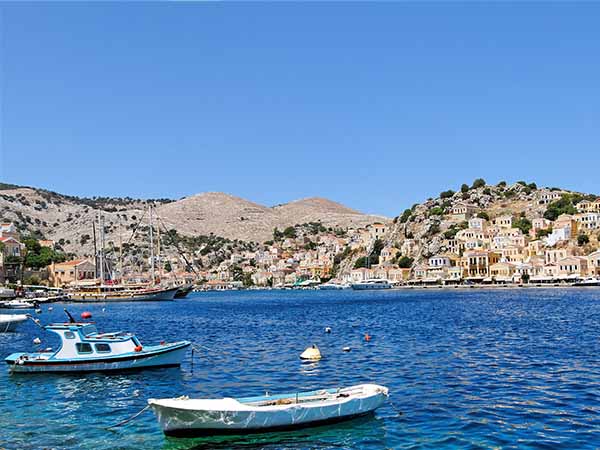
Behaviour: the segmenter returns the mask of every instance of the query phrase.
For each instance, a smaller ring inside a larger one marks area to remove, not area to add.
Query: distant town
[[[480,179],[455,191],[444,191],[439,197],[408,208],[395,219],[376,221],[363,226],[331,226],[315,221],[273,230],[271,238],[261,243],[224,239],[213,236],[195,239],[177,230],[162,230],[157,224],[153,231],[158,238],[150,254],[146,247],[136,265],[122,255],[126,244],[114,245],[110,252],[103,249],[100,234],[83,238],[87,242],[93,240],[96,248],[92,255],[76,251],[64,252],[64,241],[54,240],[5,219],[0,228],[0,284],[44,285],[69,289],[83,284],[146,282],[152,277],[148,267],[155,267],[155,278],[161,282],[191,283],[198,289],[285,288],[311,288],[327,283],[346,285],[372,280],[386,280],[393,286],[445,286],[471,284],[567,284],[598,280],[600,276],[600,199],[594,195],[576,193],[556,188],[539,188],[533,183],[518,182],[511,185],[502,182],[492,186]]]

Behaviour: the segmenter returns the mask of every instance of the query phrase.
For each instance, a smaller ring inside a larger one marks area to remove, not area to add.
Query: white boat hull
[[[14,331],[19,324],[26,321],[28,318],[28,316],[24,314],[10,314],[6,315],[2,314],[0,317],[0,333]]]
[[[158,400],[150,399],[149,403],[155,412],[163,432],[171,436],[193,436],[254,433],[314,426],[346,420],[371,413],[387,400],[387,388],[375,385],[362,385],[370,388],[368,393],[364,395],[344,397],[333,400],[268,406],[253,407],[234,399],[210,400],[190,400],[186,398]],[[273,400],[284,396],[273,396]],[[348,389],[355,389],[360,386],[356,386]]]
[[[358,284],[353,284],[351,285],[352,289],[357,290],[371,290],[386,289],[390,289],[392,285],[388,284],[370,284],[356,283]]]
[[[77,361],[61,360],[54,360],[38,361],[30,359],[26,361],[20,361],[18,357],[22,354],[12,354],[5,360],[9,363],[11,372],[28,373],[69,372],[123,371],[150,368],[178,366],[180,365],[190,344],[186,342],[182,343],[172,344],[174,348],[159,352],[148,352],[144,351],[131,356],[119,358],[99,358],[95,361],[91,358],[84,360]]]

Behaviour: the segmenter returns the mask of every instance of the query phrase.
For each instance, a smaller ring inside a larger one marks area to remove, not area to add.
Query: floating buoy
[[[41,314],[42,313],[42,309],[39,308],[34,311],[38,314]]]
[[[371,336],[367,333],[365,335],[365,341],[368,342],[371,340]]]
[[[325,333],[331,333],[331,329],[330,327],[326,327],[325,329]]]
[[[306,360],[319,360],[321,359],[321,355],[320,351],[317,346],[313,344],[313,345],[305,350],[300,356],[301,359]]]
[[[105,308],[102,308],[102,312],[105,312]]]
[[[40,338],[37,337],[33,339],[33,343],[36,345],[42,344],[40,343],[42,342]]]
[[[83,311],[85,312],[81,313],[81,318],[84,319],[91,319],[92,317],[92,316],[91,312],[87,311]]]
[[[134,350],[136,351],[134,352],[140,352],[144,349],[143,348],[141,345],[137,345],[139,346],[136,346]]]
[[[351,351],[351,347],[344,347],[342,350],[345,352],[349,352]]]
[[[53,307],[51,305],[48,309],[48,311],[53,311]]]

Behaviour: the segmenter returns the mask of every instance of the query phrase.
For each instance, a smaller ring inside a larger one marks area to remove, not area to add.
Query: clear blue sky
[[[0,4],[2,108],[0,178],[5,182],[38,186],[70,194],[176,198],[204,191],[224,191],[269,205],[310,196],[324,196],[364,211],[394,216],[411,204],[482,176],[490,182],[523,180],[600,194],[600,3],[441,3],[288,3],[231,4],[223,3],[123,4]]]

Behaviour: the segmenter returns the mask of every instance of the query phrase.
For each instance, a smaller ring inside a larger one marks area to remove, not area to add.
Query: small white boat
[[[389,281],[385,279],[370,279],[360,282],[351,284],[352,289],[357,290],[363,290],[384,289],[390,289],[391,285]]]
[[[0,314],[0,333],[14,331],[17,326],[21,323],[26,321],[30,317],[26,314]]]
[[[154,411],[164,434],[171,436],[200,436],[257,433],[300,428],[338,422],[371,413],[388,399],[388,391],[386,387],[373,384],[363,384],[350,387],[306,392],[245,398],[201,399],[191,399],[184,397],[165,399],[149,399],[148,403]]]
[[[13,300],[2,302],[2,307],[8,309],[33,309],[35,308],[35,304],[31,302],[26,301],[16,299],[18,300]]]

